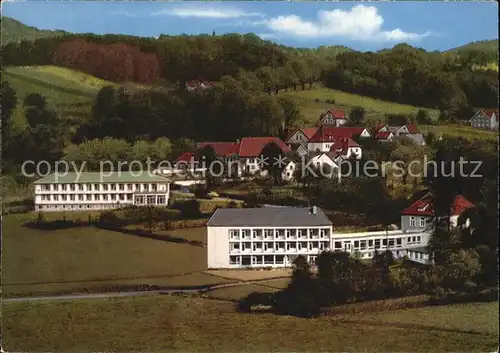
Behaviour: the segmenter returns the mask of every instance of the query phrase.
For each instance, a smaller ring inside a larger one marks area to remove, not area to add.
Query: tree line
[[[217,81],[225,75],[236,75],[240,69],[254,71],[263,67],[269,67],[283,75],[283,80],[305,84],[308,80],[319,79],[323,68],[327,67],[336,54],[349,49],[341,47],[323,47],[312,50],[290,48],[263,40],[253,34],[228,34],[220,36],[201,35],[197,36],[161,36],[157,39],[118,35],[69,34],[52,38],[43,38],[31,42],[9,43],[1,48],[3,64],[18,66],[55,64],[72,68],[112,81],[121,82],[132,80],[147,83],[179,82],[182,86],[186,81],[197,79]]]
[[[253,72],[240,71],[235,77],[224,76],[219,85],[202,92],[188,92],[183,89],[167,92],[151,89],[132,93],[110,87],[104,87],[97,95],[92,111],[92,119],[78,127],[73,139],[76,144],[89,139],[108,137],[126,140],[130,142],[140,139],[154,140],[160,137],[166,137],[173,140],[187,138],[198,141],[208,140],[223,141],[233,141],[244,136],[284,136],[287,127],[297,126],[302,119],[299,108],[291,98],[283,96],[269,95],[262,91],[262,83]]]
[[[327,87],[339,89],[350,92],[396,102],[445,110],[451,110],[450,114],[459,119],[470,118],[471,107],[497,107],[498,82],[497,73],[493,72],[474,72],[469,62],[463,59],[439,53],[431,53],[403,44],[395,46],[392,50],[375,53],[345,52],[338,55],[333,66],[323,74],[323,79]]]
[[[301,86],[320,80],[329,87],[397,102],[433,108],[452,109],[452,114],[462,116],[469,113],[468,107],[496,107],[498,84],[496,72],[488,71],[476,72],[473,66],[482,65],[491,58],[491,54],[476,49],[460,55],[429,52],[404,44],[400,44],[389,50],[362,53],[342,47],[322,47],[315,49],[300,49],[288,47],[263,40],[253,34],[200,35],[161,36],[157,39],[119,35],[69,34],[60,37],[38,39],[32,42],[9,43],[1,48],[4,65],[45,65],[54,64],[79,70],[115,82],[136,81],[146,83],[178,83],[183,86],[184,82],[196,79],[218,81],[225,75],[236,76],[240,70],[256,72],[266,91]]]

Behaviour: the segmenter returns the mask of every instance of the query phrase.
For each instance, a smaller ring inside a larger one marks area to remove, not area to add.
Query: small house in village
[[[472,117],[469,121],[473,128],[488,129],[498,129],[498,114],[493,110],[478,110]]]
[[[202,91],[210,88],[214,85],[211,82],[199,80],[193,80],[185,83],[186,89],[190,92]]]
[[[431,196],[428,194],[418,200],[402,211],[401,224],[402,229],[419,230],[425,231],[431,229],[434,214]],[[454,200],[450,212],[450,224],[453,228],[458,226],[458,217],[466,210],[475,206],[462,195],[457,195]]]
[[[323,126],[330,127],[339,127],[345,124],[349,121],[343,110],[339,109],[329,109],[329,110],[323,113],[320,117],[316,125],[319,127]]]

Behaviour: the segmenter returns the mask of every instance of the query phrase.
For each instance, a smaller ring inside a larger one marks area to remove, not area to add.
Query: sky
[[[248,1],[244,2],[221,1],[217,2],[160,2],[138,1],[134,2],[74,1],[22,1],[8,0],[2,3],[2,16],[11,17],[27,25],[43,29],[60,29],[75,33],[90,32],[98,34],[110,33],[154,37],[164,34],[170,35],[210,33],[255,33],[261,37],[281,44],[298,47],[317,47],[323,45],[343,45],[362,51],[390,48],[399,43],[405,43],[428,50],[447,50],[473,41],[498,39],[498,6],[496,2],[435,2],[431,1],[333,2]]]

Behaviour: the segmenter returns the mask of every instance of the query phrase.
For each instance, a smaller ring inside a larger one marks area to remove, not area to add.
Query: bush
[[[325,103],[332,104],[336,104],[336,101],[333,99],[327,99],[326,98]]]
[[[194,194],[196,198],[205,199],[210,199],[210,198],[205,188],[203,187],[196,187],[194,191]]]
[[[202,213],[200,209],[200,203],[196,200],[190,200],[182,202],[177,202],[173,205],[172,206],[173,209],[176,209],[180,211],[182,217],[185,218],[196,218],[202,215]]]
[[[106,211],[101,213],[98,220],[98,225],[104,228],[110,228],[112,229],[121,227],[126,226],[127,222],[119,217],[112,211]]]

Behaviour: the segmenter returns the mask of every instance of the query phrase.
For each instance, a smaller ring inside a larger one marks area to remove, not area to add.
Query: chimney
[[[317,206],[313,205],[311,208],[310,214],[311,213],[312,215],[316,215],[317,213]]]

